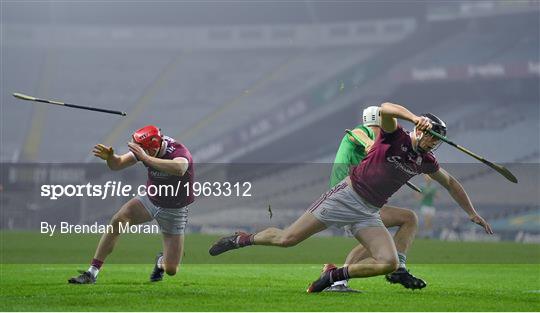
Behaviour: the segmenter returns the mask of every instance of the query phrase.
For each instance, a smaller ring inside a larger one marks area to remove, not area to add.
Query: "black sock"
[[[342,267],[332,271],[330,274],[331,280],[333,282],[344,280],[348,280],[349,278],[348,268],[346,267]]]

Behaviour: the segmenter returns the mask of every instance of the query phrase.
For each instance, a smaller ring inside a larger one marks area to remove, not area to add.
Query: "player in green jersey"
[[[352,131],[360,141],[351,136],[346,134],[343,138],[336,155],[330,179],[330,188],[339,183],[349,175],[349,169],[354,166],[358,165],[365,157],[369,151],[373,142],[378,135],[380,130],[380,117],[378,114],[378,107],[373,106],[366,108],[363,112],[363,124],[356,127]],[[420,289],[426,287],[426,283],[421,279],[414,277],[406,268],[406,254],[414,238],[418,228],[418,218],[414,211],[407,209],[386,205],[384,205],[380,211],[381,218],[386,227],[400,227],[394,236],[394,240],[398,254],[399,262],[399,268],[394,272],[386,275],[386,279],[392,283],[401,283],[405,288],[416,289]],[[361,244],[352,249],[345,260],[345,264],[354,264],[370,255],[369,253]],[[324,291],[343,292],[355,292],[355,290],[349,288],[347,279],[335,283]]]

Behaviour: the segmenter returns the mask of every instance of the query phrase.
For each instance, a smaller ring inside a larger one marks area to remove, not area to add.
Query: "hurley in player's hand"
[[[94,155],[95,156],[100,158],[104,160],[108,160],[110,157],[114,155],[114,151],[112,147],[109,147],[102,144],[97,144],[93,149],[92,151]]]
[[[493,234],[491,227],[480,215],[477,214],[472,216],[471,215],[470,220],[473,222],[483,227],[486,233],[491,234]]]
[[[143,161],[146,161],[149,157],[149,156],[143,148],[137,144],[132,142],[128,142],[128,146],[130,151],[134,154],[137,159],[137,160],[145,162]]]

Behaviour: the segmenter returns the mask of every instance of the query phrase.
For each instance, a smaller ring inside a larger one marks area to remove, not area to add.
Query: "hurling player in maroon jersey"
[[[381,275],[393,272],[398,268],[399,263],[396,249],[391,236],[381,220],[379,210],[387,201],[389,197],[414,176],[422,173],[429,175],[447,189],[452,197],[468,215],[471,221],[482,226],[487,233],[492,234],[491,227],[476,211],[461,184],[440,166],[431,151],[440,143],[438,139],[425,132],[431,129],[445,136],[446,124],[432,114],[417,116],[402,106],[390,103],[383,103],[379,110],[381,121],[381,132],[364,160],[352,170],[351,175],[324,194],[308,208],[306,212],[291,225],[284,230],[272,227],[253,234],[239,233],[219,239],[209,250],[210,255],[218,255],[226,251],[252,245],[260,245],[290,247],[331,226],[341,227],[349,226],[356,239],[370,252],[370,256],[355,263],[338,268],[332,265],[326,266],[320,277],[309,286],[307,292],[320,292],[340,280]],[[407,133],[397,122],[397,118],[415,123],[415,132]]]
[[[178,194],[157,194],[137,196],[125,203],[111,219],[112,232],[105,232],[102,236],[88,270],[68,280],[69,283],[80,284],[95,283],[98,273],[106,258],[112,251],[119,237],[121,227],[145,223],[155,219],[160,227],[163,237],[163,253],[159,253],[156,258],[154,269],[150,277],[151,281],[161,281],[165,272],[169,275],[175,275],[183,253],[184,231],[187,221],[188,207],[194,200],[192,191],[185,188],[178,188]],[[166,190],[159,186],[183,186],[186,182],[191,187],[193,183],[194,171],[192,156],[187,148],[173,139],[162,135],[160,129],[153,125],[149,125],[138,130],[132,135],[132,142],[128,142],[129,152],[122,155],[116,155],[111,147],[100,144],[96,145],[93,150],[94,155],[106,161],[109,168],[114,171],[123,169],[141,162],[147,167],[148,177],[146,185],[149,194],[151,185],[156,190]]]

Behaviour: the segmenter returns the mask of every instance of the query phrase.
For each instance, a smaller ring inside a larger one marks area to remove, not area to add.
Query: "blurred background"
[[[39,229],[39,222],[105,223],[126,199],[71,198],[53,201],[40,196],[39,188],[42,183],[82,184],[118,180],[143,185],[146,176],[142,166],[119,173],[111,173],[89,153],[96,142],[114,146],[117,152],[127,152],[126,143],[134,130],[150,123],[160,126],[164,133],[184,143],[195,155],[197,181],[250,181],[253,186],[250,198],[201,197],[191,207],[189,232],[227,233],[235,229],[256,230],[269,225],[286,226],[302,213],[328,186],[331,165],[344,132],[360,123],[363,108],[389,101],[404,105],[416,113],[431,112],[445,119],[450,139],[495,162],[504,163],[521,181],[516,186],[464,154],[443,144],[436,153],[441,164],[462,181],[479,211],[494,225],[497,235],[485,238],[440,186],[435,192],[434,210],[420,209],[422,201],[404,186],[389,203],[416,210],[420,218],[420,236],[449,240],[513,240],[521,242],[540,242],[540,112],[539,1],[525,1],[417,1],[373,2],[365,1],[135,2],[1,2],[1,11],[1,213],[1,229]],[[14,91],[38,97],[129,112],[125,117],[24,102],[11,97]],[[341,235],[341,230],[328,230],[326,234]],[[413,181],[420,185],[427,184],[421,177]],[[267,205],[271,205],[273,216],[270,220]]]

